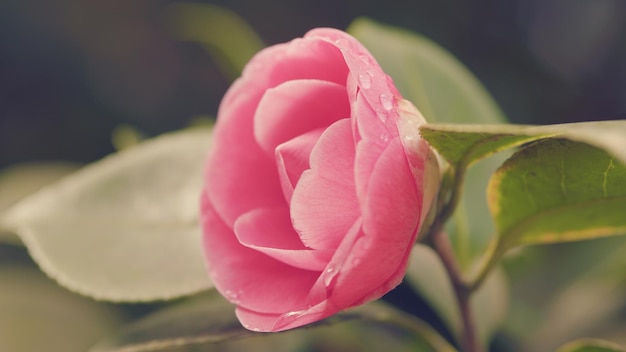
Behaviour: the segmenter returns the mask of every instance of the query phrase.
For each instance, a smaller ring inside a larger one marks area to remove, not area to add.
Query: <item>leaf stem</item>
[[[494,239],[490,244],[482,258],[481,257],[480,265],[476,271],[475,276],[470,280],[466,282],[467,289],[471,292],[475,291],[484,282],[488,275],[501,258],[504,252],[501,243],[498,239]]]

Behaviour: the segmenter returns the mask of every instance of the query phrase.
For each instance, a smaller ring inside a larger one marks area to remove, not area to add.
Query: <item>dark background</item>
[[[52,160],[92,161],[112,151],[111,130],[119,124],[130,124],[149,136],[186,126],[196,115],[214,116],[220,99],[229,83],[199,44],[174,40],[167,24],[166,11],[171,1],[141,0],[137,1],[115,0],[1,0],[0,5],[0,168],[23,161]],[[429,37],[452,52],[478,76],[513,122],[539,124],[588,120],[626,118],[626,0],[447,0],[397,1],[350,0],[270,1],[211,1],[232,10],[249,22],[267,44],[288,41],[314,27],[329,26],[345,29],[355,17],[366,16],[381,22],[410,29]]]

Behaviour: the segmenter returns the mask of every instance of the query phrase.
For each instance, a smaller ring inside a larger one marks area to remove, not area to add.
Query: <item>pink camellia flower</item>
[[[226,94],[220,106],[210,154],[208,159],[201,207],[205,252],[211,277],[218,291],[235,305],[238,318],[246,328],[257,331],[279,331],[293,328],[325,318],[347,308],[378,299],[402,281],[410,252],[439,184],[438,164],[429,147],[420,137],[417,127],[424,120],[414,107],[404,100],[369,52],[355,39],[342,31],[322,28],[310,31],[302,38],[267,48],[256,55]]]

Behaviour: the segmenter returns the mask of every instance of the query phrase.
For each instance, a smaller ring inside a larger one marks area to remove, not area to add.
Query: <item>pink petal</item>
[[[333,256],[324,271],[315,283],[308,297],[309,304],[313,306],[327,300],[335,294],[335,289],[339,276],[354,275],[344,270],[350,253],[354,251],[354,246],[358,239],[364,235],[362,229],[362,222],[360,218],[351,225],[338,245]],[[359,286],[368,285],[364,281],[356,285]],[[346,305],[337,307],[337,310],[349,307]],[[354,297],[352,299],[359,299]],[[342,294],[340,291],[338,294]]]
[[[291,206],[291,211],[294,227],[302,240],[308,247],[318,249],[332,249],[339,244],[350,225],[360,215],[358,202],[353,187],[347,187],[345,183],[326,178],[312,170],[308,170],[303,173],[293,194]]]
[[[276,159],[280,179],[285,199],[290,202],[295,186],[301,175],[307,169],[309,169],[309,160],[312,149],[324,130],[318,129],[301,135],[282,144],[276,148]]]
[[[244,246],[239,243],[233,232],[224,222],[213,208],[205,192],[201,198],[202,227],[204,231],[203,244],[210,275],[218,291],[230,301],[238,306],[259,312],[268,313],[281,313],[300,306],[305,301],[311,286],[317,279],[319,272],[299,269],[276,260],[262,253]]]
[[[278,208],[253,210],[241,216],[235,223],[235,232],[240,243],[248,248],[252,248],[284,263],[301,269],[322,271],[333,253],[329,251],[313,250],[304,246],[291,224],[289,210],[286,206]]]
[[[368,193],[362,217],[362,226],[357,229],[352,228],[331,260],[327,268],[332,268],[335,274],[330,280],[326,270],[315,284],[309,297],[313,303],[319,301],[326,294],[330,306],[346,308],[379,298],[401,282],[404,275],[409,254],[416,237],[421,210],[421,198],[405,158],[400,139],[394,139],[380,157],[373,170]]]
[[[356,197],[353,178],[354,152],[354,144],[349,120],[345,119],[337,122],[325,130],[312,152],[311,157],[312,169],[305,171],[300,178],[292,196],[291,207],[291,214],[294,226],[300,235],[303,242],[310,248],[323,249],[335,248],[340,242],[349,228],[360,215],[360,206]]]
[[[287,312],[283,314],[265,314],[237,307],[236,314],[239,320],[245,328],[255,331],[270,332],[276,332],[291,329],[318,321],[331,315],[337,312],[328,312],[325,308],[325,302],[317,306],[304,309]]]
[[[369,186],[363,210],[364,228],[365,233],[385,237],[388,243],[398,242],[403,245],[410,241],[413,234],[417,227],[422,212],[422,197],[421,180],[417,181],[414,177],[405,155],[403,147],[399,138],[394,138],[380,156],[370,177]]]
[[[378,159],[389,143],[392,137],[382,122],[377,118],[375,113],[368,103],[362,96],[358,96],[354,104],[353,119],[356,128],[361,139],[357,142],[355,168],[355,182],[357,195],[360,201],[363,201],[367,192],[369,181]]]
[[[381,117],[384,121],[389,117],[397,117],[395,110],[397,106],[397,102],[401,97],[391,80],[385,73],[368,50],[357,40],[343,31],[327,28],[320,28],[309,31],[304,38],[322,38],[334,44],[340,49],[346,63],[353,78],[357,82],[360,92]]]
[[[346,118],[335,122],[325,130],[318,140],[311,152],[310,159],[311,168],[319,172],[324,174],[324,177],[344,182],[348,184],[353,184],[354,171],[355,145],[353,138],[350,119]]]
[[[229,226],[232,226],[237,216],[252,209],[259,207],[269,207],[284,204],[284,199],[281,195],[281,187],[273,158],[264,153],[255,141],[253,134],[252,121],[256,107],[262,93],[246,86],[242,80],[238,80],[227,93],[221,105],[218,113],[219,117],[214,130],[212,147],[207,160],[205,171],[205,181],[207,193],[216,206],[216,210]]]
[[[346,80],[347,72],[347,67],[339,50],[333,45],[317,38],[298,38],[289,42],[268,47],[256,54],[246,66],[243,72],[243,79],[247,81],[247,84],[259,86],[265,89],[273,87],[287,81],[302,79],[311,79],[322,80],[344,85]]]
[[[254,131],[256,139],[265,151],[273,155],[276,146],[306,132],[319,128],[328,126],[338,119],[350,117],[350,109],[345,86],[330,82],[317,80],[293,80],[281,84],[267,91],[259,103],[254,119]]]

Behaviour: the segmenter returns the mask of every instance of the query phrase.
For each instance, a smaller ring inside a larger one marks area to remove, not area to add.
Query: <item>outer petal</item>
[[[404,246],[412,241],[420,219],[422,210],[422,189],[418,185],[408,164],[400,138],[394,138],[380,157],[372,173],[366,199],[363,210],[363,227],[366,234],[379,238],[387,243],[385,250],[389,250],[398,253],[394,245]]]
[[[252,126],[254,113],[262,92],[247,85],[242,80],[238,80],[231,88],[220,106],[217,123],[214,130],[212,147],[207,160],[205,175],[205,185],[207,194],[211,198],[216,210],[228,225],[232,226],[237,216],[257,207],[270,207],[284,204],[278,175],[273,158],[264,153],[255,141]]]
[[[382,70],[382,69],[368,50],[356,39],[344,32],[335,29],[325,28],[318,28],[308,32],[304,38],[322,38],[333,43],[340,49],[346,63],[352,76],[358,83],[359,91],[374,109],[379,117],[383,122],[387,122],[389,117],[393,117],[387,126],[391,133],[396,130],[395,122],[397,102],[401,97],[391,80]]]
[[[299,269],[276,260],[264,254],[241,245],[237,240],[234,234],[221,219],[204,192],[201,199],[202,223],[204,234],[204,247],[210,275],[217,289],[231,302],[241,307],[263,313],[282,313],[301,306],[306,300],[310,288],[317,279],[319,272]]]
[[[256,331],[275,332],[291,329],[315,322],[325,318],[337,312],[337,311],[329,312],[326,308],[326,302],[322,302],[316,306],[305,309],[291,311],[285,314],[265,314],[245,309],[238,307],[236,311],[237,317],[247,329]]]
[[[286,81],[302,79],[315,79],[344,84],[348,71],[341,54],[334,45],[318,38],[297,38],[287,43],[271,46],[261,51],[253,57],[243,70],[242,78],[248,84],[257,86],[266,89],[274,87]]]
[[[357,116],[352,120],[358,133],[361,138],[357,143],[355,167],[355,180],[357,195],[362,203],[366,196],[371,175],[380,156],[387,147],[389,142],[392,137],[387,130],[382,122],[376,117],[376,113],[362,95],[359,95],[353,106],[353,116]],[[357,118],[360,123],[357,124]]]
[[[351,297],[352,300],[348,303],[335,299],[335,295],[339,294],[339,297],[343,297],[343,292],[336,292],[335,289],[338,281],[342,276],[351,274],[344,271],[356,243],[363,235],[361,228],[361,222],[358,218],[346,233],[342,241],[337,248],[331,260],[312,288],[308,298],[307,305],[305,309],[294,310],[284,313],[275,323],[274,328],[281,330],[299,326],[307,323],[307,321],[315,321],[332,315],[353,305],[352,303],[356,301],[360,301],[362,297]],[[368,286],[369,282],[360,282],[355,284],[358,287]]]
[[[306,132],[330,125],[337,120],[350,117],[350,109],[345,86],[330,82],[316,80],[293,80],[280,85],[267,91],[259,103],[254,120],[255,137],[263,149],[272,156],[276,146]]]
[[[373,171],[367,200],[364,206],[360,231],[356,237],[342,242],[329,265],[339,269],[335,278],[333,289],[328,295],[329,305],[343,309],[378,298],[400,283],[405,271],[408,256],[416,237],[421,211],[421,198],[407,164],[399,139],[394,139],[380,157]],[[324,273],[314,286],[312,294],[320,295],[324,280]]]

